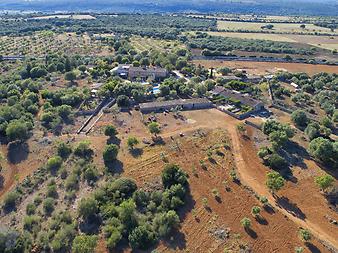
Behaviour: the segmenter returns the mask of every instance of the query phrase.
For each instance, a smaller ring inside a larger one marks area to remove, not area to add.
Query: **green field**
[[[301,23],[271,23],[249,22],[241,22],[225,21],[217,20],[217,26],[219,30],[235,31],[239,31],[241,30],[261,32],[264,31],[268,32],[281,33],[285,33],[310,34],[319,33],[337,34],[336,32],[332,32],[329,28],[320,27],[313,24],[305,24],[305,28],[300,27]],[[274,25],[272,29],[262,29],[261,27],[268,24]]]

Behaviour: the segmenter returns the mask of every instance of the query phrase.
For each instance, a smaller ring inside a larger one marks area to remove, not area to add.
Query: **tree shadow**
[[[121,161],[117,160],[116,160],[112,162],[105,162],[105,166],[106,166],[108,172],[112,174],[120,174],[124,171],[123,167],[123,163]]]
[[[185,236],[182,232],[178,231],[173,231],[170,236],[167,237],[163,239],[163,243],[169,248],[176,251],[177,250],[183,251],[186,247],[186,240]]]
[[[321,253],[321,250],[316,246],[309,242],[306,242],[305,244],[307,248],[308,248],[310,252],[315,253]]]
[[[27,143],[16,142],[12,142],[8,144],[8,151],[7,158],[9,162],[13,164],[17,164],[27,159],[29,152],[29,147]]]
[[[251,238],[256,239],[258,238],[258,236],[256,232],[250,228],[246,228],[245,230],[246,232]]]
[[[283,196],[284,197],[278,197],[276,200],[277,205],[282,208],[286,210],[286,211],[294,216],[303,220],[307,217],[306,216],[297,205],[296,203],[291,203],[289,199],[288,198]]]
[[[255,218],[258,223],[262,225],[268,225],[268,221],[263,217],[261,216],[259,216]]]
[[[270,214],[274,214],[275,212],[275,210],[273,209],[274,208],[269,205],[264,205],[264,207],[263,207],[266,212]]]
[[[3,175],[0,175],[0,189],[3,188],[5,180]]]
[[[305,148],[301,146],[297,143],[291,140],[289,141],[288,141],[285,147],[285,150],[283,150],[283,155],[292,166],[297,166],[303,169],[307,169],[307,165],[304,163],[304,159],[310,159],[310,156],[308,152]]]
[[[113,137],[109,137],[107,140],[107,144],[114,144],[120,147],[121,143],[121,140],[115,136]]]
[[[134,148],[129,151],[130,153],[134,158],[142,156],[143,153],[143,149],[139,148]]]
[[[97,234],[99,233],[100,227],[102,221],[100,217],[98,216],[95,216],[91,217],[87,220],[82,222],[79,224],[79,228],[83,233],[90,234]]]

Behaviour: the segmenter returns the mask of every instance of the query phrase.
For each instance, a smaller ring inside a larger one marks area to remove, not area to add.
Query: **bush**
[[[134,149],[134,146],[138,144],[139,142],[137,138],[135,137],[130,136],[129,138],[128,136],[127,143],[127,144],[130,149]]]
[[[288,164],[286,160],[282,157],[279,155],[275,153],[273,153],[268,159],[268,163],[271,168],[277,170],[281,170],[288,166]]]
[[[28,137],[28,131],[29,131],[27,126],[25,123],[18,121],[13,121],[9,123],[6,129],[6,135],[9,141],[14,141],[18,140],[19,141],[23,141],[27,139]]]
[[[312,238],[312,236],[309,230],[301,228],[299,231],[299,235],[302,240],[305,241],[310,241]]]
[[[58,155],[64,159],[68,157],[71,154],[72,150],[71,146],[70,145],[63,142],[59,143],[57,147],[57,151]]]
[[[47,197],[43,203],[43,208],[45,213],[47,214],[51,214],[54,210],[54,206],[55,202],[53,198],[48,197],[48,199]]]
[[[98,175],[99,175],[98,171],[95,166],[91,166],[85,170],[83,175],[84,179],[88,182],[93,182],[97,180],[98,179]]]
[[[249,218],[245,217],[240,221],[241,225],[245,228],[243,229],[249,229],[251,226],[251,220]]]
[[[105,135],[110,137],[111,138],[116,136],[117,135],[117,131],[115,127],[111,125],[107,125],[104,131],[104,133]]]
[[[332,187],[335,180],[331,175],[322,175],[324,176],[319,176],[315,178],[315,183],[319,186],[321,190],[326,191],[328,188]]]
[[[110,163],[116,160],[119,149],[117,145],[113,144],[109,144],[108,146],[107,144],[103,152],[103,158],[105,163]]]
[[[30,231],[31,233],[34,229],[36,233],[38,228],[39,228],[40,224],[40,218],[38,216],[34,216],[32,215],[30,216],[26,216],[24,219],[23,223],[24,223],[23,225],[24,229]]]
[[[96,215],[98,211],[98,203],[95,199],[91,198],[87,198],[85,199],[81,199],[78,209],[79,216],[80,216],[85,220],[86,220]]]
[[[49,171],[54,173],[55,172],[61,167],[62,163],[62,158],[59,156],[55,156],[51,158],[47,161],[47,168]]]
[[[15,208],[17,200],[18,200],[20,196],[18,192],[14,191],[13,191],[9,193],[8,193],[5,198],[4,201],[4,206],[6,209],[10,209]]]
[[[74,238],[72,246],[72,252],[77,253],[94,253],[97,243],[97,236],[93,235],[94,236],[86,235],[79,235]]]
[[[169,234],[173,229],[177,229],[179,225],[179,218],[176,212],[172,210],[167,211],[169,212],[161,213],[157,214],[154,219],[154,225],[155,229],[158,233],[161,236],[165,236]]]
[[[253,206],[251,212],[254,217],[258,217],[260,214],[261,208],[258,206]]]
[[[88,141],[80,141],[76,147],[75,146],[74,153],[75,155],[86,159],[91,159],[93,154],[93,151],[90,147],[90,142]]]
[[[33,203],[29,203],[28,205],[27,203],[26,209],[26,213],[27,215],[31,215],[35,214],[36,210],[36,205]]]

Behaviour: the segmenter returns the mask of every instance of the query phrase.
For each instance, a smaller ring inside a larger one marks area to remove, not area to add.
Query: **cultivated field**
[[[209,32],[207,33],[213,36],[219,36],[235,38],[250,39],[256,39],[276,41],[284,42],[299,43],[306,44],[330,50],[334,50],[334,49],[338,50],[338,36],[324,36],[306,35],[284,34],[273,34],[257,33],[253,33],[219,32]]]
[[[304,33],[308,34],[309,33],[322,33],[337,34],[337,32],[332,32],[330,29],[313,25],[314,24],[306,24],[304,29],[300,27],[301,23],[270,23],[248,22],[244,22],[222,21],[218,20],[217,25],[218,29],[222,30],[233,31],[238,31],[243,30],[258,32],[264,31],[278,33],[296,33],[300,34]],[[275,26],[271,29],[262,29],[261,27],[268,24]]]
[[[38,32],[31,36],[14,37],[10,36],[4,36],[0,37],[0,55],[5,55],[40,56],[44,56],[47,54],[57,53],[61,51],[65,54],[96,55],[105,55],[110,54],[113,50],[111,47],[99,40],[97,40],[87,34],[79,35],[72,33],[54,34],[56,33],[44,31],[46,32]]]
[[[161,52],[169,51],[182,48],[185,48],[185,45],[177,41],[148,38],[137,36],[133,36],[131,39],[131,45],[139,52],[152,50],[157,50]]]
[[[200,64],[207,68],[212,68],[226,67],[246,70],[250,74],[262,75],[270,73],[274,73],[281,70],[283,71],[287,71],[295,73],[298,72],[303,72],[307,73],[311,75],[322,72],[334,73],[338,73],[338,66],[322,65],[305,64],[295,63],[286,63],[264,62],[256,62],[234,61],[210,60],[194,60],[193,62],[196,64]]]

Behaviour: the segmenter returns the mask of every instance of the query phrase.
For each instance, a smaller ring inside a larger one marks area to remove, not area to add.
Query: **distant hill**
[[[160,12],[164,13],[169,12],[199,12],[203,13],[218,12],[223,12],[247,14],[253,13],[258,14],[283,15],[314,15],[337,16],[338,2],[333,0],[278,0],[231,0],[168,0],[166,1],[160,0],[78,0],[74,1],[66,0],[0,0],[0,11],[10,10],[15,11],[34,11],[53,12],[57,11],[76,12],[86,11],[105,12]]]

